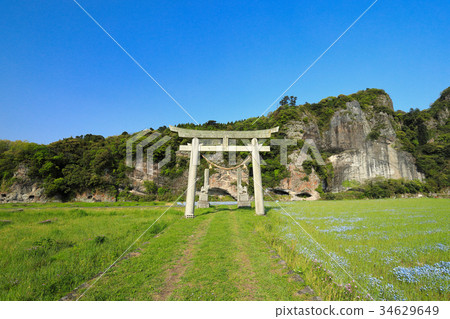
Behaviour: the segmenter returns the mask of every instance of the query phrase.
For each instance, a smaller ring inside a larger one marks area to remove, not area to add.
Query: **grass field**
[[[222,206],[196,210],[197,218],[183,219],[183,208],[171,208],[102,278],[98,276],[129,247],[167,208],[141,203],[142,207],[99,207],[95,204],[75,209],[72,203],[53,206],[0,206],[0,300],[58,300],[66,296],[67,301],[77,299],[90,284],[94,283],[81,300],[310,300],[317,295],[326,300],[404,300],[449,300],[450,267],[449,210],[450,199],[398,199],[392,200],[329,201],[283,203],[266,203],[267,217],[255,216],[253,210]]]

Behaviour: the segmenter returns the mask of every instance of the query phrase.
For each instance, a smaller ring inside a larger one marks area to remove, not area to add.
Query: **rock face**
[[[287,138],[313,139],[321,152],[333,153],[328,160],[333,164],[334,176],[327,190],[334,192],[347,190],[343,185],[343,181],[353,181],[362,182],[377,177],[398,179],[402,178],[408,180],[416,179],[421,180],[425,177],[417,170],[414,158],[410,153],[400,150],[400,145],[395,133],[394,122],[391,116],[383,112],[375,112],[372,107],[364,112],[357,101],[346,102],[346,109],[335,112],[331,119],[329,127],[321,135],[318,127],[313,123],[306,124],[299,122],[288,123]],[[393,104],[389,97],[378,99],[378,102],[391,109]],[[371,132],[376,132],[375,137],[371,137]],[[298,178],[293,176],[294,180]]]
[[[229,195],[237,200],[237,169],[233,170],[226,170],[215,168],[215,172],[210,175],[209,182],[210,187],[209,194],[221,196],[222,195]],[[224,154],[219,152],[214,154],[209,154],[208,159],[212,161],[212,162],[222,166],[226,166],[223,159]],[[244,185],[248,185],[249,179],[248,168],[244,165],[242,168],[242,182]]]
[[[217,172],[211,175],[209,180],[210,186],[209,195],[225,195],[229,194],[231,196],[235,199],[237,199],[237,183],[236,185],[237,178],[237,174],[236,170],[217,170]],[[248,183],[248,173],[244,170],[242,175],[243,181]]]
[[[414,158],[411,154],[403,151],[394,149],[390,144],[367,142],[363,149],[350,150],[334,155],[329,158],[334,168],[334,175],[333,182],[330,188],[332,192],[342,191],[348,189],[343,186],[343,182],[348,181],[353,181],[362,182],[377,177],[412,180],[416,179],[423,180],[423,174],[417,171]]]
[[[31,181],[28,176],[28,169],[22,164],[14,175],[17,181],[9,188],[8,192],[0,192],[0,203],[26,203],[41,202],[39,203],[48,202],[62,202],[61,198],[55,197],[51,198],[45,197],[44,189],[37,184]],[[97,191],[91,192],[90,191],[75,195],[74,201],[87,202],[112,202],[117,201],[115,197],[106,193]]]
[[[47,197],[44,194],[44,190],[35,184],[26,184],[16,183],[11,186],[10,191],[6,192],[0,193],[0,203],[17,203],[21,202],[22,203],[43,202],[47,201]]]
[[[159,175],[159,171],[156,164],[153,166],[154,174],[152,175],[148,174],[147,171],[147,165],[143,165],[142,170],[140,169],[135,169],[131,172],[127,174],[127,176],[130,180],[133,191],[139,194],[145,194],[145,190],[144,183],[146,181],[153,181],[155,176]],[[134,167],[136,167],[135,164]]]
[[[81,194],[77,194],[74,199],[74,201],[79,202],[115,202],[116,200],[115,196],[102,192],[97,192],[99,191],[92,192],[88,191]]]
[[[8,192],[0,192],[0,203],[16,203],[20,202],[22,203],[43,202],[48,200],[44,193],[44,189],[39,187],[38,184],[32,182],[28,177],[28,169],[24,166],[22,164],[14,175],[16,181],[10,188]]]
[[[289,157],[289,162],[287,166],[290,176],[280,181],[280,188],[273,189],[275,193],[288,194],[290,195],[290,199],[295,201],[298,200],[315,200],[320,198],[320,194],[315,190],[321,185],[321,181],[319,177],[313,169],[311,174],[306,174],[303,169],[300,159],[301,159],[300,151],[294,151]]]

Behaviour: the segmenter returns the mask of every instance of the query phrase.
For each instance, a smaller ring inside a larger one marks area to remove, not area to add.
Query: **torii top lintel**
[[[270,138],[271,134],[279,131],[279,127],[275,127],[270,129],[263,130],[245,131],[219,131],[201,130],[197,130],[187,129],[171,126],[169,126],[170,130],[178,133],[179,137],[194,138],[226,138],[248,139],[253,138]]]

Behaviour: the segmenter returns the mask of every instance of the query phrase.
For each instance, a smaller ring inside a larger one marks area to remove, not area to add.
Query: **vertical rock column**
[[[237,204],[238,208],[241,207],[251,207],[251,203],[250,203],[248,194],[247,189],[247,187],[243,187],[242,184],[242,169],[238,167],[237,172]]]
[[[186,194],[186,201],[185,218],[194,218],[195,201],[196,185],[196,174],[198,162],[199,152],[199,140],[195,136],[192,140],[190,158],[189,170],[188,181],[188,188]]]
[[[201,189],[199,196],[199,199],[197,207],[200,208],[209,208],[208,194],[209,188],[209,169],[205,169],[204,174],[204,185]]]
[[[204,170],[204,187],[205,189],[209,189],[209,170],[208,168]]]
[[[237,198],[239,202],[240,196],[240,195],[242,187],[242,169],[239,167],[237,170]]]
[[[253,171],[254,187],[255,207],[255,211],[257,215],[265,215],[264,205],[263,198],[263,193],[262,182],[261,171],[260,156],[258,146],[258,142],[256,138],[252,138],[252,161]]]

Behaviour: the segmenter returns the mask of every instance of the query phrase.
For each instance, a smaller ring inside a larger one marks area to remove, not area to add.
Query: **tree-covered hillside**
[[[411,153],[415,156],[418,169],[424,173],[427,181],[433,189],[442,189],[450,186],[450,124],[449,120],[450,106],[450,87],[441,93],[440,98],[431,105],[428,109],[421,111],[417,109],[411,109],[408,113],[398,112],[396,114],[401,127],[396,135],[401,139],[404,149]]]
[[[19,167],[24,167],[28,177],[32,182],[36,182],[44,187],[46,195],[50,197],[57,195],[64,199],[68,199],[77,192],[96,189],[113,193],[121,187],[125,187],[129,182],[125,174],[128,169],[125,165],[125,143],[129,136],[125,131],[122,135],[105,138],[98,135],[88,135],[68,138],[46,145],[17,141],[0,141],[0,166],[1,190],[5,193],[14,182],[24,182],[13,176]]]
[[[47,197],[57,196],[63,199],[70,199],[77,193],[89,190],[100,190],[117,197],[124,196],[131,187],[128,175],[134,170],[125,165],[126,141],[131,135],[125,132],[118,136],[104,137],[97,135],[87,135],[67,138],[47,145],[42,145],[21,141],[12,141],[0,140],[0,192],[7,192],[14,183],[35,183],[44,188]],[[333,115],[337,110],[344,109],[348,101],[357,100],[364,111],[372,105],[371,112],[383,112],[392,116],[397,128],[397,137],[401,140],[403,148],[415,156],[418,169],[426,175],[427,190],[438,191],[450,186],[449,167],[450,139],[450,125],[448,119],[450,104],[450,88],[443,91],[439,99],[432,104],[430,108],[424,110],[412,109],[407,113],[400,111],[395,112],[386,103],[386,99],[391,100],[383,90],[369,89],[352,94],[326,98],[317,103],[296,105],[296,97],[286,97],[281,101],[278,109],[258,119],[252,118],[224,124],[210,121],[201,125],[181,124],[180,127],[205,130],[254,130],[280,126],[280,131],[272,138],[282,138],[286,136],[285,128],[287,123],[293,120],[306,122],[315,121],[322,132],[328,126]],[[182,175],[189,163],[185,157],[177,157],[175,153],[180,144],[186,144],[189,140],[180,138],[164,126],[154,131],[171,137],[170,141],[158,149],[154,155],[156,162],[164,158],[166,147],[171,146],[171,160],[159,173],[169,181]],[[267,164],[263,169],[263,182],[268,187],[275,187],[279,181],[289,175],[285,167],[280,164],[280,148],[274,147],[272,151],[263,156]],[[166,181],[165,185],[146,185],[149,193],[164,194],[172,187]],[[332,167],[317,169],[321,178],[326,179],[331,172]],[[27,176],[26,181],[21,174],[16,174],[19,169],[25,170]],[[238,162],[249,154],[238,154]],[[303,141],[299,141],[297,147],[302,145]],[[325,160],[329,154],[324,153]],[[373,138],[377,138],[375,131]]]

